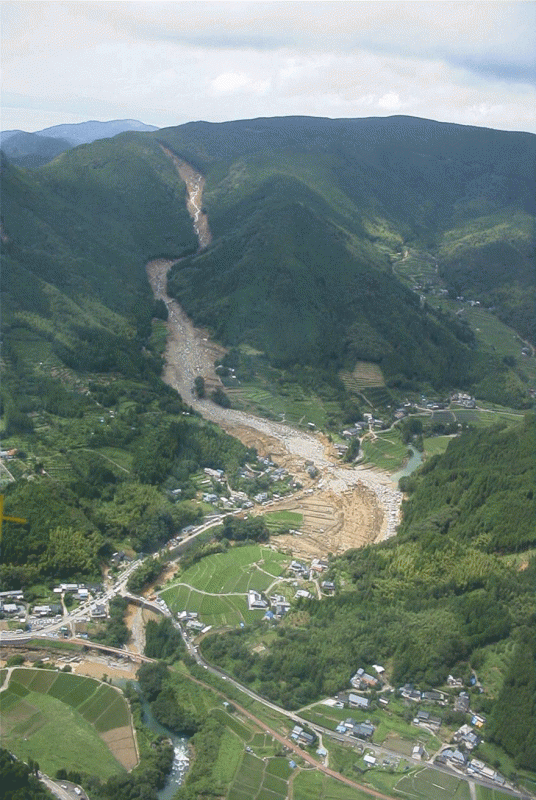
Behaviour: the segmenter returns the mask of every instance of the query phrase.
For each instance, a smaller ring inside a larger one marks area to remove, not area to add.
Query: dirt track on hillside
[[[225,409],[206,399],[199,401],[192,390],[196,376],[203,376],[208,391],[221,384],[213,364],[225,353],[225,349],[211,341],[207,331],[195,328],[183,309],[166,293],[167,273],[174,262],[160,259],[147,264],[147,274],[156,299],[163,299],[168,309],[168,336],[163,379],[205,418],[215,423],[248,446],[255,447],[260,455],[268,456],[298,478],[304,489],[290,499],[283,500],[264,506],[262,510],[293,509],[303,514],[302,535],[282,536],[277,539],[278,544],[303,557],[340,553],[348,549],[387,538],[394,535],[399,518],[402,495],[394,488],[388,475],[375,470],[343,466],[325,436],[301,431],[233,409]],[[203,180],[191,167],[169,153],[187,186],[188,205],[202,248],[211,241],[206,215],[200,222],[201,195]],[[305,462],[313,462],[319,475],[313,480],[307,475]]]

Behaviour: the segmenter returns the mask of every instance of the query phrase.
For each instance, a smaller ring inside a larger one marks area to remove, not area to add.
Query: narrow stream
[[[148,702],[144,701],[142,704],[143,714],[143,721],[146,726],[155,733],[166,736],[172,743],[174,751],[174,757],[172,766],[165,787],[157,792],[159,800],[172,800],[176,791],[184,782],[189,766],[189,761],[188,738],[173,733],[158,722],[153,715]]]
[[[189,767],[190,761],[188,743],[188,737],[175,734],[158,722],[155,718],[147,700],[142,700],[142,721],[152,732],[169,739],[172,744],[174,752],[173,764],[164,788],[157,792],[159,800],[172,800],[178,788],[184,783]],[[138,681],[129,681],[139,694],[140,690]],[[116,685],[124,687],[127,681],[118,680]]]
[[[423,458],[422,453],[412,447],[408,447],[408,449],[411,453],[406,464],[398,472],[391,474],[391,480],[397,484],[399,479],[409,475],[414,471],[422,464]]]

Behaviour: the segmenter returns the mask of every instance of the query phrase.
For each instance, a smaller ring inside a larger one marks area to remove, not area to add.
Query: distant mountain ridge
[[[134,120],[114,120],[106,122],[93,121],[71,124],[61,124],[31,133],[18,130],[5,131],[0,134],[0,145],[10,160],[19,166],[34,168],[46,164],[59,154],[78,145],[90,143],[99,139],[109,138],[128,131],[149,132],[158,130],[157,127]]]

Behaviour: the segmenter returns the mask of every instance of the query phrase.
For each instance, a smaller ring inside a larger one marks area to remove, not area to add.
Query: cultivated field
[[[426,800],[470,800],[471,796],[468,782],[453,775],[449,775],[428,768],[424,768],[404,777],[395,785],[398,791],[411,797]]]
[[[356,393],[356,394],[372,387],[381,387],[385,386],[384,378],[380,367],[372,362],[358,361],[352,371],[340,371],[340,376],[347,389]]]
[[[407,456],[408,448],[402,442],[398,434],[391,430],[388,434],[378,434],[372,439],[367,438],[362,442],[362,447],[364,458],[364,463],[370,463],[389,472],[394,472],[400,469],[404,460]]]
[[[257,545],[249,545],[242,547],[232,547],[225,553],[212,555],[203,559],[174,579],[172,584],[159,593],[173,612],[185,610],[198,613],[204,623],[216,626],[235,626],[241,622],[247,623],[260,618],[265,613],[261,610],[249,611],[247,605],[247,593],[249,589],[264,593],[282,575],[289,561],[288,557],[270,548]]]
[[[288,784],[287,780],[291,773],[288,761],[282,758],[277,758],[265,760],[259,758],[252,753],[245,752],[237,774],[227,794],[227,800],[278,800],[286,800]]]
[[[47,670],[19,668],[13,670],[8,686],[2,693],[1,713],[4,746],[21,758],[34,757],[47,772],[53,773],[61,767],[106,777],[134,767],[137,763],[137,751],[128,706],[122,694],[112,687],[90,678]]]

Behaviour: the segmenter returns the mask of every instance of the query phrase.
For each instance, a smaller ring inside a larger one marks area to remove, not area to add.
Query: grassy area
[[[274,511],[268,512],[264,515],[264,519],[267,526],[271,533],[277,532],[278,530],[290,528],[299,529],[303,521],[303,516],[301,513],[285,510],[280,511]]]
[[[129,717],[125,700],[112,687],[105,687],[95,718],[96,724],[92,724],[87,714],[80,713],[77,709],[87,698],[100,692],[99,683],[92,679],[46,671],[16,669],[7,690],[3,693],[2,714],[3,745],[20,758],[26,760],[31,757],[39,761],[43,769],[52,774],[61,767],[97,775],[103,778],[122,772],[122,768],[98,733],[103,732],[128,723]]]
[[[293,393],[288,395],[276,394],[263,384],[243,384],[237,389],[232,391],[230,395],[234,406],[240,408],[257,413],[261,416],[280,421],[284,421],[297,425],[305,425],[312,422],[318,429],[325,429],[329,412],[335,410],[335,404],[324,401],[316,395],[309,395],[304,393],[299,386],[292,385]]]
[[[172,611],[188,610],[199,614],[204,622],[215,626],[236,625],[240,622],[251,622],[263,616],[263,610],[248,611],[246,595],[249,588],[260,592],[265,591],[284,571],[289,558],[269,548],[256,545],[249,545],[242,547],[233,547],[225,553],[212,555],[195,564],[175,579],[173,584],[163,590],[161,594]]]
[[[533,385],[536,381],[536,358],[522,355],[521,350],[524,344],[516,331],[502,322],[492,313],[477,307],[471,307],[467,304],[462,305],[458,302],[445,299],[434,301],[432,305],[440,305],[447,308],[455,313],[462,307],[461,318],[468,322],[475,333],[478,343],[485,349],[501,357],[513,357],[516,361],[516,367],[525,374]]]
[[[348,786],[326,775],[315,770],[306,769],[308,770],[300,770],[293,782],[293,796],[294,800],[344,800],[370,800],[370,794]],[[359,783],[359,776],[354,778]]]
[[[425,767],[403,777],[396,785],[397,793],[401,793],[410,797],[425,800],[470,800],[471,797],[468,782],[453,775],[449,775]]]
[[[286,800],[288,784],[286,780],[268,769],[269,761],[262,760],[252,753],[245,752],[235,778],[227,793],[227,800],[251,800],[251,798],[258,798],[258,800]]]
[[[448,436],[436,436],[434,437],[425,437],[423,441],[425,453],[427,457],[430,457],[437,454],[441,454],[445,452],[452,437]]]
[[[504,793],[497,789],[481,786],[475,783],[476,796],[476,800],[511,800],[512,795]]]
[[[378,434],[374,440],[369,439],[365,439],[362,444],[362,448],[364,456],[364,463],[371,463],[379,468],[392,472],[400,469],[404,460],[407,456],[407,446],[402,443],[397,433],[392,431],[387,434]]]

